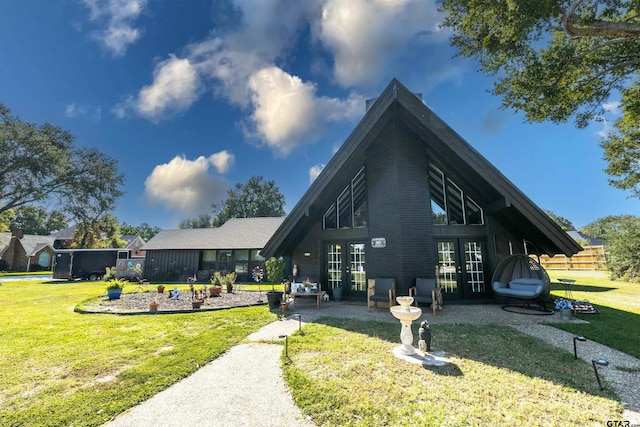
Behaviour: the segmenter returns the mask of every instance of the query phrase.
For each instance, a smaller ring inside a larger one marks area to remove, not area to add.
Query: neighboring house
[[[52,266],[52,262],[55,252],[53,245],[53,238],[49,236],[29,235],[25,235],[22,229],[14,229],[10,232],[0,233],[0,270],[4,269],[8,271],[32,271],[51,270]]]
[[[55,249],[71,249],[72,241],[73,243],[74,234],[76,226],[74,225],[64,229],[51,234],[50,236],[54,239],[53,245]]]
[[[415,95],[394,79],[369,109],[364,117],[261,251],[264,257],[290,257],[299,275],[320,277],[324,290],[343,286],[343,297],[350,299],[366,299],[367,279],[389,277],[397,279],[397,295],[406,295],[417,277],[433,277],[438,264],[445,299],[477,300],[494,298],[491,283],[492,274],[500,261],[509,255],[518,253],[563,254],[571,256],[582,248],[499,171],[436,115]],[[513,158],[514,163],[527,160]]]
[[[605,245],[604,241],[575,230],[567,231],[567,234],[571,237],[577,242],[586,242],[588,246],[598,246]]]
[[[145,250],[142,249],[145,244],[145,242],[140,235],[124,235],[119,237],[127,243],[125,248],[131,250],[131,258],[145,258]]]
[[[144,277],[152,281],[186,281],[187,277],[197,275],[200,280],[206,280],[213,275],[213,271],[230,272],[236,271],[239,281],[252,281],[252,273],[255,268],[264,270],[264,259],[259,252],[285,218],[278,217],[267,217],[265,218],[234,218],[217,228],[163,230],[147,242],[144,247],[146,253]]]

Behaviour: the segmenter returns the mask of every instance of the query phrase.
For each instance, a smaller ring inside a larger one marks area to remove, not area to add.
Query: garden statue
[[[427,319],[421,323],[419,330],[419,339],[418,343],[419,349],[424,352],[431,351],[431,333]]]
[[[179,299],[180,291],[176,285],[174,288],[174,289],[169,291],[169,298],[174,299],[172,300],[177,300]]]

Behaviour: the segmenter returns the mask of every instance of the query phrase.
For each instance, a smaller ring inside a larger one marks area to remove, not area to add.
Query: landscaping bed
[[[156,313],[186,312],[214,310],[237,307],[243,307],[262,304],[266,304],[266,297],[263,293],[253,292],[235,291],[231,293],[224,292],[218,297],[211,297],[205,298],[200,308],[193,309],[191,295],[189,291],[182,290],[178,300],[170,298],[168,293],[147,292],[131,293],[123,293],[119,299],[109,300],[106,295],[86,301],[75,309],[80,312],[124,314],[150,312],[150,303],[156,301],[159,305]]]

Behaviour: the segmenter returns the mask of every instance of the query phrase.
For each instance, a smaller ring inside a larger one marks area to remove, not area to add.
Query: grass
[[[125,316],[74,313],[74,308],[82,302],[105,293],[105,282],[52,282],[21,281],[4,283],[0,288],[0,355],[0,426],[39,426],[100,425],[194,372],[267,323],[277,318],[263,306],[192,314]],[[124,289],[130,292],[139,286],[133,285]]]
[[[531,426],[548,425],[602,425],[608,420],[620,418],[622,409],[610,387],[599,392],[590,365],[566,352],[520,333],[508,327],[463,325],[440,325],[431,327],[437,347],[446,350],[451,363],[441,367],[423,367],[399,361],[391,352],[398,344],[399,328],[396,324],[325,318],[304,328],[303,333],[292,336],[289,341],[289,353],[292,362],[284,365],[285,376],[295,401],[318,425],[341,426],[396,425],[400,426],[483,425]]]
[[[574,314],[575,317],[589,322],[588,324],[554,323],[553,326],[587,338],[634,356],[640,359],[640,284],[610,280],[605,272],[583,271],[574,271],[570,272],[549,270],[552,279],[565,278],[577,280],[572,287],[573,298],[581,300],[589,300],[600,314]],[[558,297],[564,297],[564,286],[559,283],[553,283],[552,294]]]

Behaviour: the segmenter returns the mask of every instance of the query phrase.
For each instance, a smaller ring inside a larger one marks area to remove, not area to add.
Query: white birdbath
[[[413,336],[411,328],[412,321],[417,319],[421,316],[422,312],[421,308],[410,306],[415,298],[408,296],[402,296],[395,298],[400,305],[390,307],[391,314],[398,319],[399,319],[402,325],[400,337],[401,338],[402,346],[398,347],[397,351],[404,355],[411,355],[415,354],[415,349],[413,346]]]

